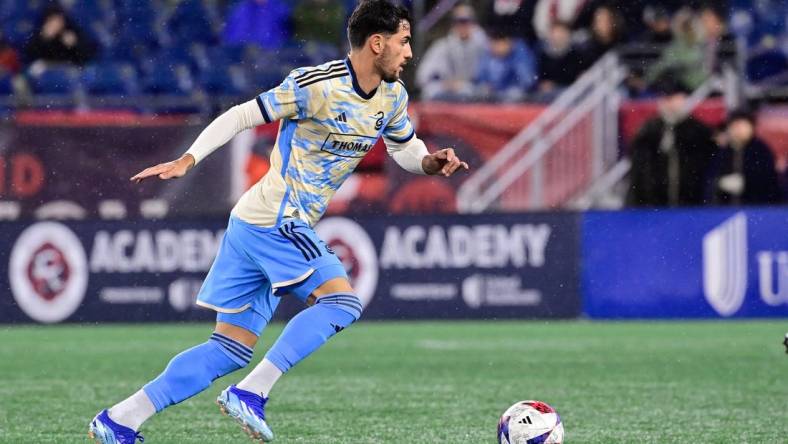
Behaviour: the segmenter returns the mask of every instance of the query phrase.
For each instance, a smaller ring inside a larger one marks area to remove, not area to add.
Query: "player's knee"
[[[325,305],[329,305],[337,309],[341,310],[350,315],[352,319],[348,324],[356,321],[360,318],[363,311],[363,305],[360,299],[355,294],[349,293],[338,293],[319,297],[316,302],[318,304]]]
[[[253,353],[253,349],[234,339],[215,331],[210,337],[209,342],[213,343],[219,351],[223,354],[226,359],[222,359],[221,362],[216,362],[215,365],[221,372],[228,373],[237,369],[245,367],[250,363]],[[231,362],[235,364],[234,367]]]

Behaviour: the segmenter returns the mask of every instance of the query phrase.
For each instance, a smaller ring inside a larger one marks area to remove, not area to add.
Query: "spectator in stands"
[[[223,42],[228,45],[254,44],[264,49],[273,50],[280,48],[287,43],[291,35],[291,8],[287,1],[281,0],[241,0],[233,8],[228,15],[223,33]]]
[[[492,0],[487,3],[487,8],[484,13],[486,29],[499,29],[515,38],[520,37],[528,44],[532,44],[538,41],[533,25],[533,20],[536,3],[532,0]]]
[[[427,100],[471,100],[475,94],[472,82],[478,73],[480,59],[486,50],[488,42],[485,32],[477,25],[474,10],[467,4],[459,4],[452,12],[452,26],[448,35],[436,41],[427,51],[419,64],[416,76],[416,80],[422,91],[422,97]]]
[[[673,40],[663,51],[659,60],[648,70],[647,79],[649,85],[669,72],[674,75],[678,75],[681,82],[693,90],[702,84],[709,74],[704,64],[704,56],[697,33],[694,26],[694,15],[691,10],[685,8],[677,12],[673,19]]]
[[[542,40],[549,40],[553,32],[554,25],[560,23],[566,25],[570,30],[580,14],[589,0],[538,0],[534,12],[533,25],[538,36]]]
[[[591,66],[609,51],[618,45],[621,41],[623,33],[623,20],[617,12],[609,6],[604,5],[597,8],[594,12],[590,31],[590,37],[581,48],[584,66],[587,68]]]
[[[665,77],[658,82],[659,92],[664,95],[658,100],[659,116],[647,121],[638,132],[631,144],[631,181],[628,200],[632,206],[676,206],[699,205],[704,203],[704,191],[705,173],[716,150],[710,128],[696,120],[688,113],[686,100],[688,89],[671,77]]]
[[[728,32],[726,24],[721,12],[718,8],[711,5],[706,5],[699,10],[698,14],[698,18],[701,28],[701,35],[703,44],[704,66],[706,72],[718,72],[720,68],[720,57],[734,58],[735,54],[735,39],[733,35]]]
[[[482,58],[479,73],[477,77],[477,86],[480,99],[498,102],[513,102],[521,100],[536,82],[535,59],[534,55],[521,39],[510,36],[505,30],[493,28],[488,33],[490,39],[489,48]]]
[[[70,63],[81,65],[90,60],[96,52],[96,46],[70,19],[59,6],[51,6],[46,10],[38,27],[25,49],[25,56],[31,62],[38,62]]]
[[[707,197],[713,204],[729,205],[770,204],[779,202],[781,193],[772,150],[762,141],[755,136],[755,123],[753,114],[743,109],[731,113],[726,121],[727,144],[721,146],[710,167]]]
[[[581,56],[572,43],[571,38],[571,31],[568,25],[562,22],[554,22],[548,37],[542,44],[537,63],[538,67],[539,81],[538,88],[544,99],[550,99],[563,88],[572,84],[581,73],[583,69]]]
[[[663,6],[658,4],[645,7],[643,14],[643,21],[647,28],[646,32],[640,37],[640,41],[647,44],[651,47],[656,48],[661,48],[670,43],[673,39],[673,35],[671,27],[671,17],[669,11]]]
[[[343,45],[346,39],[344,31],[347,12],[342,3],[330,0],[300,0],[295,8],[293,15],[295,39],[299,41],[308,41],[324,43],[339,47]]]

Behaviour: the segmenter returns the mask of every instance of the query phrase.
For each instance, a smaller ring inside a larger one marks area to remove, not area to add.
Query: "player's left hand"
[[[446,177],[450,176],[460,168],[468,170],[470,165],[458,158],[452,148],[445,148],[424,157],[422,161],[422,166],[425,172],[430,175],[440,174]]]

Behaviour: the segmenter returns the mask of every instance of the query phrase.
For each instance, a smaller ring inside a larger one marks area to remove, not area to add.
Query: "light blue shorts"
[[[239,326],[259,335],[272,317],[283,295],[292,294],[304,302],[314,290],[328,280],[339,277],[347,279],[346,271],[337,257],[307,224],[298,219],[284,219],[277,227],[263,228],[244,222],[235,216],[231,216],[217,255],[197,297],[197,304],[218,311],[217,320]]]

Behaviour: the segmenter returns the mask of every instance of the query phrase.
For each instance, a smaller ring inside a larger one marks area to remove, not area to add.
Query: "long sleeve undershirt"
[[[266,123],[258,104],[254,99],[233,107],[213,120],[201,133],[191,146],[186,153],[193,156],[196,164],[202,160],[214,151],[228,142],[237,134],[244,130]],[[426,174],[421,166],[424,156],[429,155],[426,145],[417,136],[404,143],[398,143],[384,138],[388,153],[398,165],[407,171],[416,174]]]

